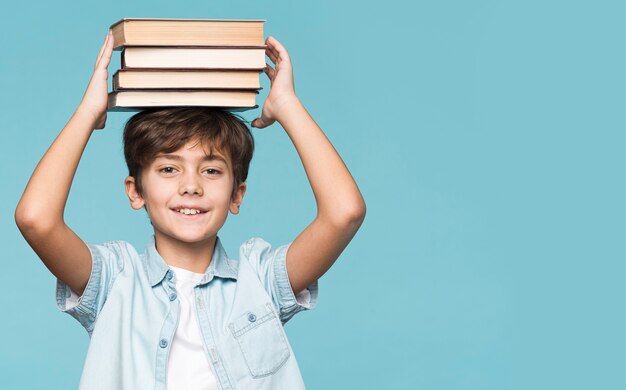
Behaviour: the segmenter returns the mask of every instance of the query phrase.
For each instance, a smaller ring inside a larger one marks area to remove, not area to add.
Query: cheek
[[[218,206],[225,209],[229,208],[231,201],[231,194],[230,190],[228,191],[219,191],[219,193],[213,194],[215,195],[211,197],[211,202],[215,205],[220,205]]]
[[[210,196],[212,204],[219,205],[222,207],[228,207],[230,203],[230,194],[229,192],[227,193],[223,191],[219,191],[218,193],[215,193]]]
[[[172,196],[174,189],[169,183],[159,183],[159,185],[152,186],[149,191],[144,191],[144,199],[146,203],[151,204],[160,204],[167,203],[168,199]]]

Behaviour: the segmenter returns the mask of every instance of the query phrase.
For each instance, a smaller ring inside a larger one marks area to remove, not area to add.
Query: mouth
[[[177,208],[171,209],[172,211],[184,216],[190,216],[201,215],[207,213],[207,210],[205,210],[194,208],[188,208],[180,207],[182,208]]]

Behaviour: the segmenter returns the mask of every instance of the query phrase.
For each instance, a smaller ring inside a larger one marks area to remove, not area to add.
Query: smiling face
[[[153,226],[157,245],[178,246],[182,244],[202,244],[212,242],[226,220],[229,211],[237,215],[246,187],[245,183],[239,183],[233,197],[233,181],[232,164],[229,157],[216,150],[209,156],[209,149],[204,147],[200,142],[191,141],[172,153],[158,153],[156,157],[141,173],[142,187],[141,194],[137,192],[135,179],[129,176],[126,180],[126,189],[133,208],[140,209],[145,206]]]

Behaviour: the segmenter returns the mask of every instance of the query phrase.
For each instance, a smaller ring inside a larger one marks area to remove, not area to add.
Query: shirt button
[[[163,348],[167,347],[168,343],[166,339],[161,339],[159,344],[161,348]]]
[[[167,276],[166,276],[168,280],[171,280],[173,278],[173,274],[171,270],[168,270],[167,272]]]
[[[177,295],[176,293],[171,293],[169,297],[170,301],[172,301],[176,299]]]
[[[255,314],[251,313],[248,316],[248,320],[251,322],[255,322],[257,318]]]

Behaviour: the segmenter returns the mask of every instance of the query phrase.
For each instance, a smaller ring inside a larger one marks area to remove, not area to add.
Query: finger
[[[266,52],[268,53],[268,57],[270,52],[275,58],[279,58],[279,52],[276,48],[272,43],[272,37],[268,37],[266,41]]]
[[[278,61],[278,57],[277,53],[275,53],[268,49],[266,49],[266,54],[275,65]]]
[[[255,118],[251,123],[252,127],[259,128],[263,127],[262,126],[262,120],[259,118]]]
[[[104,128],[106,123],[107,115],[106,111],[101,118],[99,120],[96,126],[94,128],[99,130]]]
[[[268,64],[266,64],[266,66],[264,69],[265,72],[269,79],[272,80],[274,79],[276,71]]]
[[[112,56],[113,46],[113,39],[112,35],[109,35],[102,54],[100,59],[97,64],[97,68],[102,69],[107,69],[108,66],[110,62]]]
[[[114,38],[113,38],[112,34],[109,33],[105,38],[105,40],[102,47],[101,48],[96,64],[97,64],[106,56],[107,52],[112,52]]]
[[[102,56],[105,51],[109,39],[109,35],[107,32],[107,34],[99,52],[95,63],[97,67],[97,65],[99,62]]]
[[[281,43],[272,36],[271,36],[267,38],[266,43],[267,45],[272,51],[277,53],[277,57],[287,59],[289,59],[288,51],[286,49]]]
[[[112,57],[113,48],[114,44],[114,40],[112,35],[110,35],[107,44],[105,51],[101,60],[104,69],[106,69],[110,63],[110,61]]]
[[[272,121],[264,120],[263,117],[260,117],[252,121],[251,125],[256,128],[264,128],[272,124],[274,122]]]

